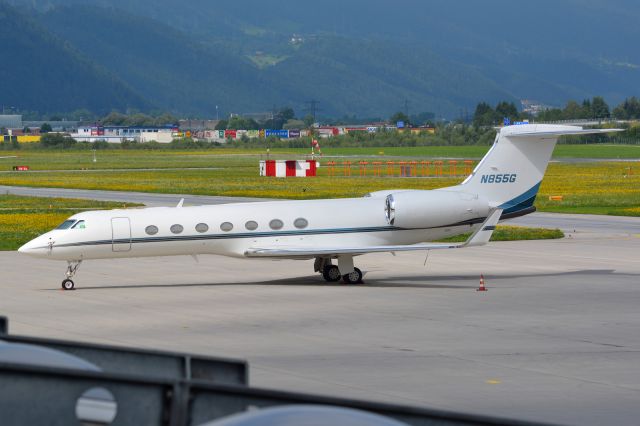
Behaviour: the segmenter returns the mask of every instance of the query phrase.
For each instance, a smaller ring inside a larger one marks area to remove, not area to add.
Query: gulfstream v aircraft
[[[354,257],[374,252],[449,249],[483,245],[488,242],[498,221],[535,212],[533,204],[558,136],[608,132],[613,130],[592,130],[569,126],[524,124],[504,127],[499,131],[492,147],[470,175],[460,185],[434,190],[389,190],[370,193],[362,198],[244,203],[209,206],[183,207],[182,202],[176,207],[168,207],[85,212],[72,216],[57,228],[25,244],[18,251],[31,256],[68,262],[66,277],[62,283],[64,289],[74,289],[73,278],[81,262],[92,259],[211,254],[247,258],[297,259],[315,259],[314,269],[328,281],[361,282],[363,273],[354,266]],[[466,242],[458,244],[432,243],[428,242],[468,232],[473,232]]]

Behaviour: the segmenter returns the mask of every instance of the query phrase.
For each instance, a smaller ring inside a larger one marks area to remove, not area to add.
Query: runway
[[[431,253],[425,268],[424,253],[362,255],[355,263],[366,272],[364,286],[328,285],[312,272],[311,261],[250,261],[203,256],[198,263],[187,257],[86,262],[79,271],[76,291],[58,291],[65,264],[27,258],[12,252],[0,253],[0,267],[3,273],[0,289],[0,312],[10,318],[11,333],[174,350],[249,359],[251,385],[369,399],[529,420],[586,425],[635,425],[640,414],[640,243],[637,218],[625,227],[614,219],[610,227],[585,224],[569,239],[547,241],[492,243],[484,247]],[[489,292],[475,292],[481,272],[485,276]]]
[[[232,197],[216,196],[204,196],[185,194],[168,194],[118,191],[93,190],[37,187],[24,187],[0,185],[0,194],[7,194],[24,196],[41,197],[73,198],[103,201],[110,201],[128,203],[140,203],[150,207],[167,206],[175,206],[183,197],[186,205],[221,204],[235,202],[265,201],[268,199],[260,198]]]

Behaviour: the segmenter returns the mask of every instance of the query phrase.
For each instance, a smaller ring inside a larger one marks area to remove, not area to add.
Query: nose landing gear
[[[77,261],[68,261],[68,265],[67,269],[65,273],[66,277],[62,282],[62,289],[67,290],[73,290],[75,286],[74,281],[70,278],[73,278],[83,260]]]

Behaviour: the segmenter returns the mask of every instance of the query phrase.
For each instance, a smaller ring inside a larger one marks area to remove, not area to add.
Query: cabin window
[[[55,229],[59,230],[63,230],[68,229],[77,221],[75,220],[66,220]]]
[[[233,224],[229,222],[225,222],[220,225],[220,229],[225,232],[228,232],[232,230],[233,228]]]
[[[247,221],[245,225],[246,229],[252,231],[257,229],[258,227],[258,223],[254,221]]]
[[[299,229],[303,229],[307,227],[308,225],[308,221],[304,218],[299,218],[294,221],[294,226]]]
[[[202,233],[206,232],[209,230],[209,226],[207,224],[203,223],[200,223],[196,225],[195,228],[197,232]]]
[[[158,233],[158,227],[153,225],[152,225],[145,227],[145,232],[149,235],[154,235]]]
[[[74,224],[71,228],[72,229],[85,229],[85,222],[84,220],[80,220]]]
[[[179,234],[183,232],[183,226],[179,224],[175,224],[170,227],[170,231],[174,234]]]
[[[278,230],[282,228],[284,225],[282,221],[283,220],[277,219],[272,219],[269,224],[270,228],[274,230]]]

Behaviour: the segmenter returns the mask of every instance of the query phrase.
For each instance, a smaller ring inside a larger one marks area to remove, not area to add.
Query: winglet
[[[185,200],[186,199],[182,198],[177,205],[176,208],[182,208],[183,206],[183,204]]]
[[[485,221],[480,227],[480,228],[473,233],[465,243],[460,246],[462,247],[468,247],[479,246],[484,245],[488,243],[492,235],[501,216],[503,209],[494,209],[489,215]]]

